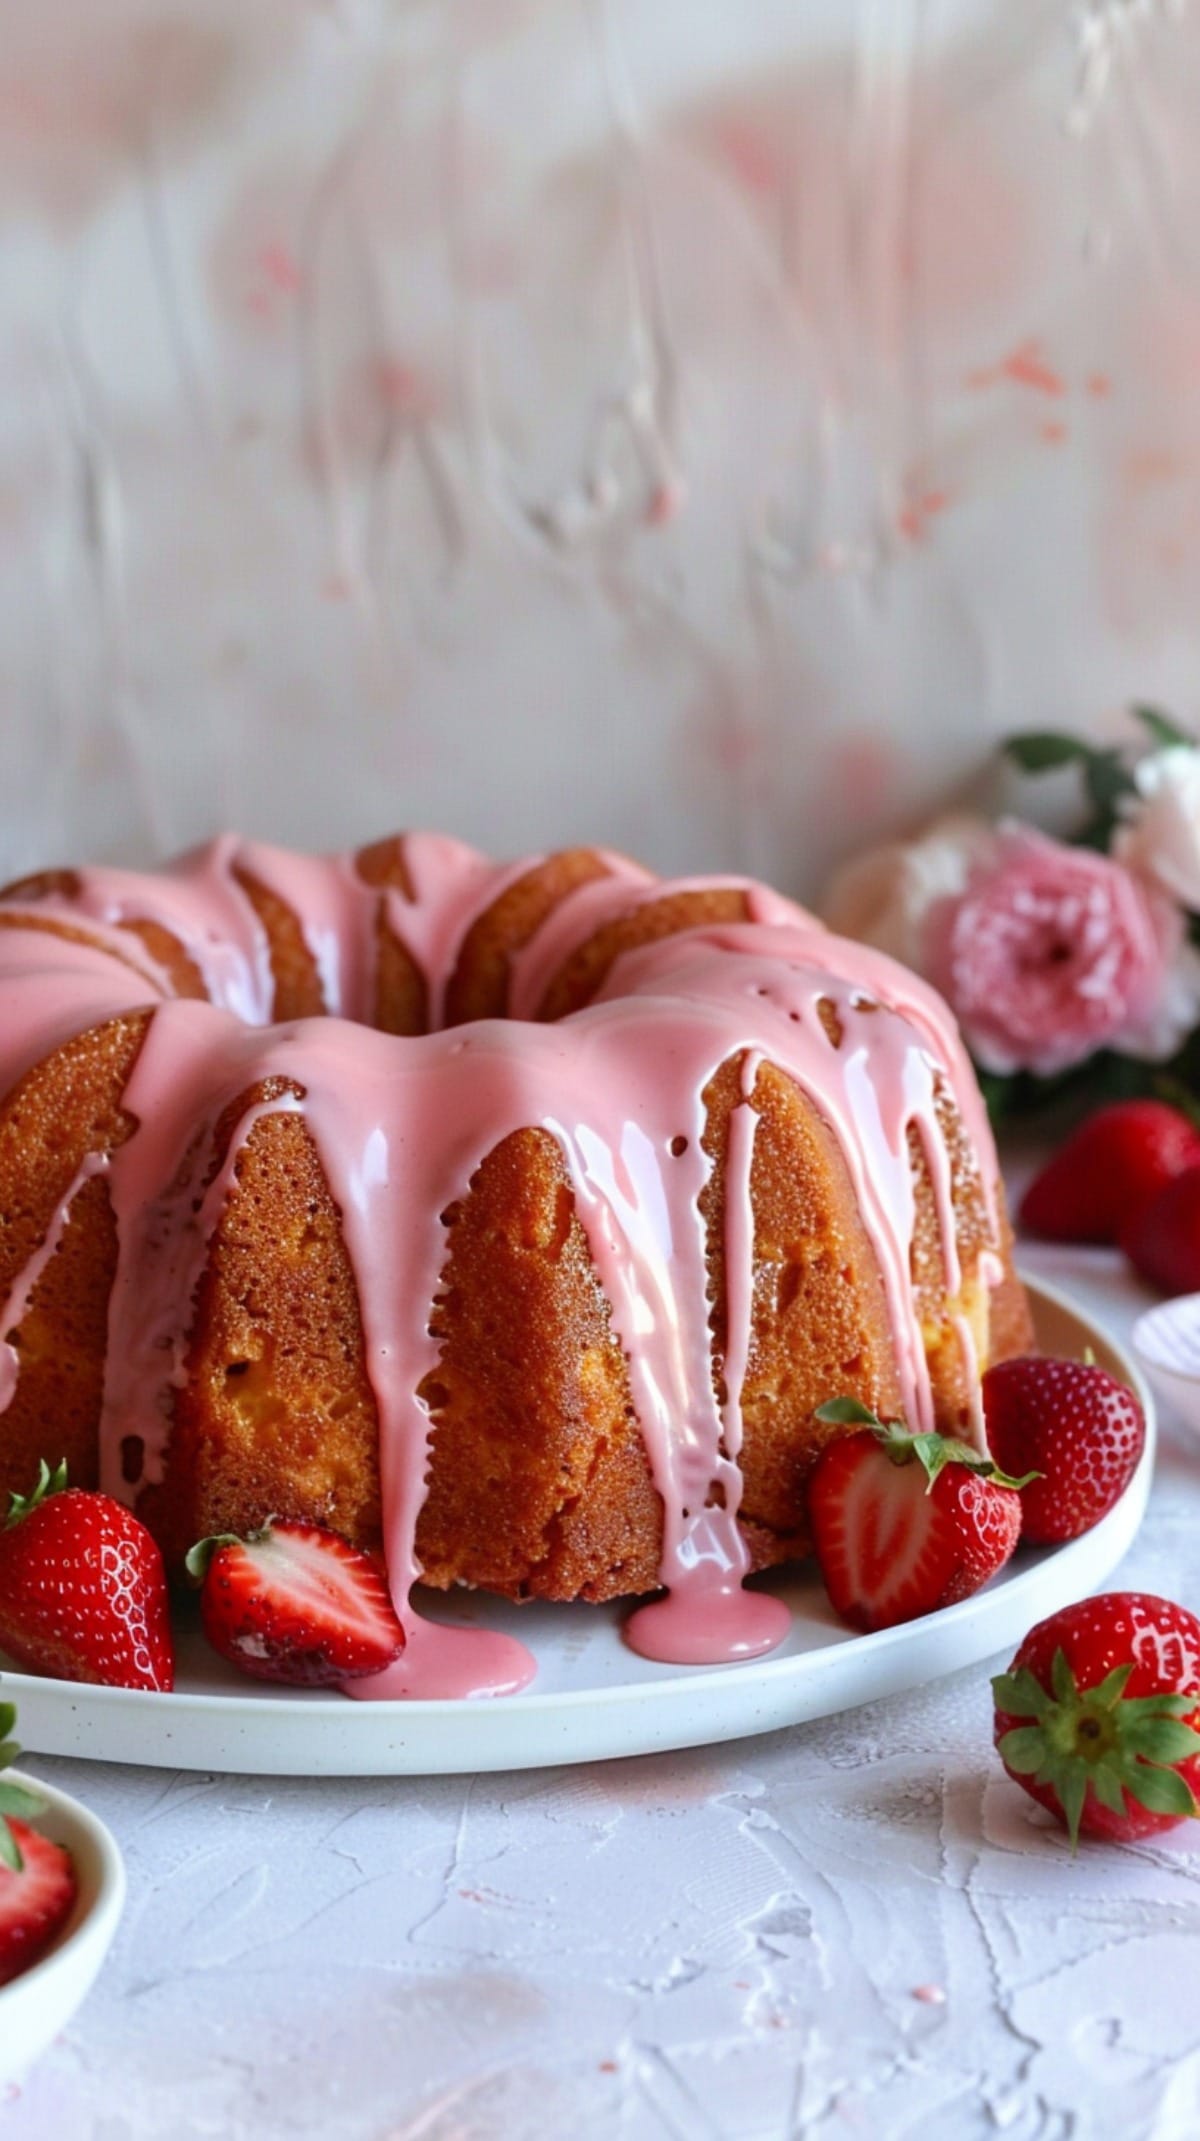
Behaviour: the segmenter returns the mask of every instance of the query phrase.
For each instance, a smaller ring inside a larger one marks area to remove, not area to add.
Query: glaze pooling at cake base
[[[124,1019],[142,1032],[118,1096],[125,1134],[83,1157],[6,1286],[11,1373],[0,1377],[0,1419],[20,1387],[22,1321],[63,1238],[76,1185],[102,1172],[117,1229],[98,1435],[100,1483],[131,1501],[181,1495],[180,1406],[200,1419],[196,1449],[209,1466],[215,1425],[205,1423],[196,1322],[217,1243],[238,1220],[247,1156],[280,1117],[299,1120],[333,1201],[357,1299],[358,1332],[336,1331],[327,1345],[359,1352],[376,1418],[382,1545],[410,1650],[379,1693],[493,1692],[523,1684],[520,1647],[417,1620],[410,1593],[426,1570],[418,1538],[473,1399],[452,1386],[444,1331],[449,1218],[471,1199],[491,1156],[531,1130],[554,1140],[568,1197],[548,1249],[534,1220],[513,1223],[514,1257],[562,1255],[571,1227],[580,1227],[604,1316],[580,1357],[553,1364],[590,1455],[578,1480],[567,1435],[560,1490],[543,1480],[549,1559],[514,1580],[535,1596],[646,1590],[644,1531],[606,1547],[587,1503],[587,1477],[612,1459],[621,1379],[662,1521],[655,1562],[665,1597],[634,1615],[629,1637],[649,1655],[687,1663],[760,1654],[786,1632],[784,1610],[741,1582],[803,1532],[803,1466],[816,1453],[785,1371],[778,1396],[792,1421],[777,1450],[758,1363],[773,1316],[768,1288],[840,1284],[830,1259],[860,1273],[861,1345],[841,1367],[875,1399],[889,1380],[912,1427],[933,1427],[948,1404],[939,1344],[961,1353],[970,1415],[970,1346],[987,1356],[987,1282],[1009,1276],[994,1154],[973,1075],[944,1005],[891,961],[840,942],[779,896],[738,878],[661,883],[621,857],[585,850],[551,904],[536,889],[555,857],[498,868],[457,842],[416,835],[373,857],[305,858],[225,838],[161,876],[79,871],[31,881],[0,903],[0,1088],[10,1090],[70,1033]],[[760,1125],[779,1135],[779,1076],[811,1112],[811,1133],[850,1192],[820,1239],[760,1243]],[[431,1025],[442,1017],[451,981],[469,997],[472,959],[512,1013],[559,997],[581,1006],[554,1023],[494,1017],[407,1037],[372,1029],[387,931],[418,970]],[[478,1541],[462,1562],[441,1553],[436,1581],[490,1581],[487,1545],[526,1431],[553,1446],[563,1422],[517,1419],[486,1480],[454,1482]],[[301,1494],[287,1470],[288,1429],[268,1391],[238,1477]],[[456,1307],[503,1350],[569,1341],[529,1331],[503,1301]],[[718,1163],[708,1135],[714,1096],[730,1064],[738,1078]],[[760,1512],[743,1509],[745,1466],[766,1479],[759,1500],[785,1510],[778,1550]],[[277,1335],[268,1273],[248,1290],[268,1363]],[[269,1021],[289,992],[325,1014]]]

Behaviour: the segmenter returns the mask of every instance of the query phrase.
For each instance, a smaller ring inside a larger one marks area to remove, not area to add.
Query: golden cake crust
[[[514,1597],[603,1599],[653,1590],[661,1561],[662,1508],[632,1401],[629,1374],[556,1140],[532,1124],[502,1138],[475,1169],[463,1197],[438,1217],[446,1247],[430,1324],[439,1360],[419,1392],[432,1420],[427,1496],[418,1521],[417,1553],[429,1584],[474,1584]],[[181,1305],[187,1356],[173,1405],[164,1476],[142,1488],[139,1505],[176,1571],[195,1538],[285,1515],[329,1527],[371,1551],[381,1548],[379,1433],[352,1264],[315,1140],[300,1112],[261,1115],[233,1150],[246,1110],[300,1089],[277,1078],[249,1088],[223,1108],[201,1170],[200,1190],[232,1160],[232,1181],[191,1302]],[[747,1101],[758,1119],[752,1157],[753,1275],[750,1347],[742,1393],[742,1528],[756,1567],[806,1552],[805,1480],[831,1429],[813,1418],[830,1394],[852,1393],[886,1417],[899,1411],[900,1391],[883,1281],[837,1137],[814,1105],[775,1062],[760,1062]],[[117,1230],[103,1171],[81,1182],[56,1247],[13,1334],[20,1370],[14,1399],[0,1418],[0,1490],[24,1490],[39,1460],[67,1457],[74,1480],[94,1485]],[[116,1152],[134,1125],[122,1101],[152,1013],[145,1009],[87,1029],[35,1065],[0,1103],[0,1298],[10,1292],[88,1159]],[[512,959],[565,898],[607,874],[603,857],[580,848],[549,857],[508,885],[466,930],[447,989],[447,1022],[500,1015]],[[543,999],[543,1015],[560,1015],[591,1001],[622,952],[703,923],[744,920],[747,894],[733,886],[646,899],[591,933],[566,959]],[[959,1304],[947,1302],[936,1200],[920,1144],[912,1155],[917,1212],[912,1266],[939,1424],[961,1429],[969,1403]],[[723,1399],[727,1334],[724,1212],[731,1113],[745,1098],[741,1054],[724,1062],[704,1092],[704,1148],[712,1165],[699,1202],[706,1229],[713,1383]],[[276,1018],[315,1017],[323,1008],[319,975],[296,914],[248,871],[240,879],[270,944]],[[974,1302],[990,1228],[977,1162],[948,1091],[940,1093],[937,1114],[948,1154],[964,1286]],[[379,1025],[399,1035],[423,1032],[428,992],[411,953],[380,920]],[[1002,1282],[994,1289],[983,1360],[1027,1348],[1032,1332],[1004,1221]],[[36,912],[65,882],[50,873],[5,895],[0,924],[71,932],[72,924]],[[356,857],[363,883],[413,897],[401,843],[383,842]],[[140,939],[185,995],[200,978],[183,948],[161,930],[154,945]]]

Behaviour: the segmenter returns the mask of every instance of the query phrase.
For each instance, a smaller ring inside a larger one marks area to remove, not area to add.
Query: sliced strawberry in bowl
[[[400,1655],[406,1639],[377,1562],[335,1534],[307,1524],[272,1520],[245,1538],[221,1534],[198,1543],[187,1557],[188,1572],[201,1587],[200,1610],[205,1634],[217,1653],[253,1677],[305,1687],[336,1686],[346,1680],[381,1672]]]
[[[17,1717],[12,1704],[0,1704],[0,1961],[0,2088],[20,2081],[41,2053],[55,2040],[87,1994],[113,1940],[124,1903],[125,1879],[119,1850],[109,1831],[84,1805],[57,1789],[6,1767],[20,1752],[10,1738]]]
[[[0,1987],[8,1984],[46,1953],[70,1917],[79,1890],[71,1855],[60,1845],[39,1833],[31,1824],[44,1807],[38,1795],[16,1779],[3,1773],[20,1752],[11,1739],[17,1713],[11,1704],[0,1704]]]
[[[174,1687],[174,1665],[167,1584],[160,1549],[130,1510],[105,1494],[69,1488],[64,1464],[52,1474],[44,1462],[28,1497],[12,1496],[8,1517],[0,1531],[0,1649],[28,1672],[68,1681],[164,1691]]]
[[[1020,1534],[1020,1480],[1007,1475],[975,1448],[936,1434],[912,1435],[896,1424],[884,1424],[853,1399],[837,1399],[817,1409],[818,1420],[845,1425],[862,1422],[862,1432],[838,1438],[826,1446],[809,1482],[808,1503],[815,1551],[832,1605],[843,1619],[868,1633],[914,1619],[971,1596],[1009,1561]]]
[[[77,1896],[77,1883],[69,1852],[24,1822],[13,1818],[4,1824],[11,1849],[10,1858],[0,1851],[0,1986],[7,1984],[42,1957],[69,1919]]]

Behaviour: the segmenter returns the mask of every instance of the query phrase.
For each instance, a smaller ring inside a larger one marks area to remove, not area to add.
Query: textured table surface
[[[0,2105],[0,2141],[283,2141],[522,2141],[572,2135],[700,2141],[781,2141],[797,2135],[1077,2141],[1112,2135],[1182,2141],[1200,2131],[1200,1845],[1186,1831],[1153,1847],[1070,1851],[1002,1772],[991,1751],[985,1668],[824,1723],[715,1749],[575,1770],[462,1780],[311,1783],[158,1772],[45,1760],[25,1765],[86,1798],[113,1827],[127,1854],[131,1899],[116,1947],[89,2003],[22,2089]],[[1200,1455],[1166,1421],[1150,1514],[1116,1581],[1200,1603]],[[1141,1302],[1112,1256],[1036,1251],[1027,1261],[1124,1332]]]

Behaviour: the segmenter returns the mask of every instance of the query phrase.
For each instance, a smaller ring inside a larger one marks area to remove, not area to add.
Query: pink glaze
[[[746,893],[751,920],[767,923],[812,921],[805,911],[757,881],[735,876],[699,876],[663,882],[624,857],[601,851],[611,867],[609,877],[582,885],[556,908],[542,928],[512,962],[508,1014],[515,1019],[536,1019],[548,987],[570,954],[606,923],[632,913],[668,894],[738,889]]]
[[[977,1346],[971,1322],[964,1314],[954,1313],[951,1320],[963,1365],[967,1396],[968,1414],[963,1438],[968,1441],[984,1456],[989,1455]]]
[[[123,1013],[161,1001],[169,991],[164,977],[157,981],[134,971],[125,961],[123,944],[120,960],[109,954],[101,943],[76,943],[41,928],[18,929],[10,926],[0,930],[0,975],[4,991],[0,1030],[0,1091],[7,1093],[44,1056],[79,1033]]]
[[[98,924],[112,933],[139,921],[156,921],[171,931],[198,968],[211,998],[250,1023],[263,1024],[270,1015],[272,989],[267,940],[252,907],[231,874],[241,848],[228,834],[186,855],[155,876],[101,867],[78,871],[79,890],[71,895],[53,894],[21,905],[32,915],[61,919],[70,926]],[[155,971],[144,948],[128,930],[120,940],[123,959],[132,957],[148,971]]]
[[[321,862],[222,839],[159,878],[83,872],[77,899],[37,905],[112,931],[149,916],[175,932],[207,979],[213,1001],[159,1000],[123,1097],[137,1127],[107,1162],[118,1235],[101,1435],[102,1483],[128,1500],[163,1471],[176,1390],[185,1379],[193,1299],[248,1136],[264,1114],[300,1112],[319,1151],[357,1281],[367,1369],[378,1409],[385,1544],[391,1589],[408,1636],[405,1657],[389,1673],[350,1691],[362,1696],[504,1693],[527,1682],[533,1662],[511,1639],[424,1622],[411,1603],[432,1425],[419,1389],[439,1363],[428,1321],[447,1247],[439,1215],[462,1196],[481,1161],[512,1130],[541,1125],[558,1139],[628,1376],[663,1515],[662,1597],[632,1616],[628,1639],[647,1656],[690,1664],[757,1655],[782,1640],[789,1618],[779,1602],[741,1588],[749,1557],[739,1525],[741,1396],[749,1352],[754,1269],[752,1092],[760,1060],[780,1065],[810,1098],[841,1146],[876,1255],[910,1424],[933,1425],[932,1397],[910,1272],[915,1203],[907,1135],[914,1126],[927,1157],[940,1215],[948,1292],[960,1283],[948,1160],[936,1115],[939,1092],[950,1092],[975,1139],[989,1196],[995,1160],[969,1066],[941,1001],[891,961],[831,937],[791,903],[748,885],[753,922],[691,931],[625,955],[592,1006],[556,1026],[491,1020],[402,1041],[358,1023],[374,1003],[373,951],[381,908],[423,967],[436,1003],[469,923],[513,876],[455,843],[420,836],[405,845],[414,898],[365,888],[347,857]],[[23,1068],[68,1032],[157,995],[103,946],[75,947],[31,928],[0,931],[7,1063]],[[261,930],[234,871],[247,870],[297,911],[336,1016],[268,1026],[272,990]],[[707,1178],[703,1093],[722,1063],[739,1058],[743,1098],[731,1116],[725,1205],[726,1339],[716,1394],[700,1195]],[[535,1002],[561,959],[607,916],[668,890],[616,857],[614,877],[587,884],[562,904],[515,963],[513,1002]],[[36,1255],[11,1290],[1,1331],[13,1329],[69,1215],[71,1189]],[[240,1103],[241,1118],[208,1187],[216,1122]],[[270,1076],[288,1081],[281,1099],[254,1103],[252,1091]],[[833,1007],[840,1038],[826,1032],[821,1006]]]
[[[948,1165],[935,1109],[939,1082],[943,1082],[969,1124],[969,1089],[975,1084],[948,1013],[922,984],[885,956],[835,938],[804,917],[796,928],[735,924],[694,931],[630,952],[618,961],[597,1001],[650,990],[665,997],[676,989],[685,1003],[711,991],[757,1023],[763,1053],[787,1069],[838,1138],[879,1265],[899,1368],[905,1416],[916,1430],[934,1426],[932,1394],[915,1296],[910,1252],[915,1220],[915,1199],[907,1141],[908,1125],[914,1125],[930,1161],[939,1208],[952,1220]],[[981,1102],[977,1103],[985,1193],[994,1198],[995,1158]],[[954,1226],[943,1224],[946,1291],[956,1291],[960,1269]],[[842,1031],[841,1046],[833,1047],[818,1016],[822,999],[834,1006]]]
[[[787,1634],[791,1616],[781,1601],[742,1589],[749,1559],[741,1533],[734,1525],[724,1534],[726,1550],[735,1557],[730,1565],[719,1555],[709,1560],[703,1612],[696,1611],[700,1591],[678,1583],[661,1598],[638,1609],[625,1624],[625,1639],[635,1651],[654,1660],[701,1665],[757,1656],[776,1647]],[[721,1408],[718,1448],[726,1464],[721,1480],[728,1515],[736,1518],[743,1486],[738,1464],[743,1438],[741,1395],[748,1360],[753,1297],[754,1227],[751,1182],[756,1117],[750,1103],[761,1058],[747,1049],[741,1063],[742,1102],[731,1112],[725,1175],[726,1344],[723,1366],[724,1402]],[[709,1503],[712,1483],[706,1482],[702,1490]],[[664,1493],[664,1510],[672,1506],[668,1493]]]
[[[472,922],[496,894],[521,875],[538,857],[506,870],[492,863],[464,843],[443,835],[415,834],[404,837],[404,859],[412,887],[412,899],[392,888],[385,895],[387,921],[392,931],[411,954],[428,986],[430,1023],[435,1029],[442,1024],[444,990],[453,967],[455,954]]]
[[[88,1154],[55,1210],[45,1237],[23,1268],[3,1307],[3,1341],[0,1345],[0,1413],[7,1409],[16,1393],[20,1366],[19,1354],[7,1335],[18,1330],[40,1279],[58,1248],[69,1219],[71,1204],[84,1183],[106,1168],[107,1160],[103,1154]]]
[[[240,843],[238,851],[239,865],[283,902],[299,920],[304,940],[317,968],[326,1013],[348,1019],[370,1023],[375,1011],[376,934],[379,894],[366,885],[356,870],[351,856],[314,857],[260,844]]]
[[[426,1699],[475,1699],[515,1693],[529,1685],[536,1672],[536,1661],[523,1644],[501,1632],[448,1626],[411,1616],[402,1657],[381,1673],[344,1682],[343,1692],[357,1700]]]

